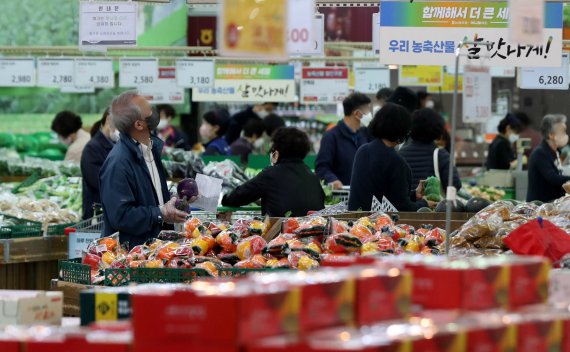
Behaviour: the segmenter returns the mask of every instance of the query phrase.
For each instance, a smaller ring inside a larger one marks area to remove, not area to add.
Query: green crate
[[[65,224],[49,225],[47,229],[46,235],[49,236],[63,236],[65,233],[65,229],[69,227],[72,227],[76,224],[72,223],[67,223]]]
[[[26,219],[22,219],[8,215],[0,214],[4,219],[10,219],[15,221],[15,225],[0,226],[0,239],[14,239],[19,238],[42,237],[42,227],[41,223]]]
[[[132,283],[130,274],[132,269],[105,269],[104,272],[104,283],[103,281],[104,286],[123,286],[128,285],[131,281]]]
[[[72,283],[87,285],[91,285],[91,268],[87,265],[81,264],[81,258],[77,258],[75,259],[63,260],[59,260],[58,264],[59,278],[60,280]]]
[[[247,166],[252,169],[263,169],[271,165],[270,160],[270,156],[268,155],[260,155],[250,154],[248,157],[248,164]]]
[[[193,281],[198,277],[207,277],[211,276],[205,269],[175,268],[155,268],[151,269],[147,268],[133,268],[131,271],[131,282],[144,283],[189,283]]]

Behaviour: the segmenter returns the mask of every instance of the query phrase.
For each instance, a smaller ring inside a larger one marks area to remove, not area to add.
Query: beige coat
[[[85,146],[89,141],[91,139],[90,134],[82,129],[77,130],[77,136],[75,141],[69,146],[65,156],[65,161],[71,161],[80,164],[82,153]]]

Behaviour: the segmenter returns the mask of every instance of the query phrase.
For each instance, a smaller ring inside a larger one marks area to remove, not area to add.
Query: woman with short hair
[[[83,130],[81,117],[73,112],[65,110],[67,111],[62,111],[57,114],[52,122],[51,128],[58,136],[61,143],[68,146],[64,161],[71,161],[79,164],[81,160],[81,156],[84,148],[91,138],[89,133]]]

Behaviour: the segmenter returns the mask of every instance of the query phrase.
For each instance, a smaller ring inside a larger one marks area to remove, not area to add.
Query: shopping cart
[[[69,259],[77,258],[81,257],[82,252],[86,250],[90,242],[101,237],[103,225],[103,214],[99,214],[89,219],[80,222],[70,227],[76,230],[68,234],[68,247]]]

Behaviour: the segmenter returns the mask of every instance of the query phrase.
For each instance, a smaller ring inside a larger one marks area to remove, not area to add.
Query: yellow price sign
[[[250,57],[272,59],[287,59],[287,0],[273,0],[269,1],[249,0],[223,0],[220,5],[220,12],[218,18],[218,31],[221,35],[219,46],[221,56]]]
[[[455,81],[455,75],[451,73],[445,73],[443,77],[443,84],[440,86],[429,86],[426,90],[430,93],[454,93]],[[463,85],[463,76],[460,74],[458,77],[458,93],[462,93]]]
[[[408,86],[438,86],[442,85],[443,81],[443,66],[401,66],[399,72],[399,85]]]

